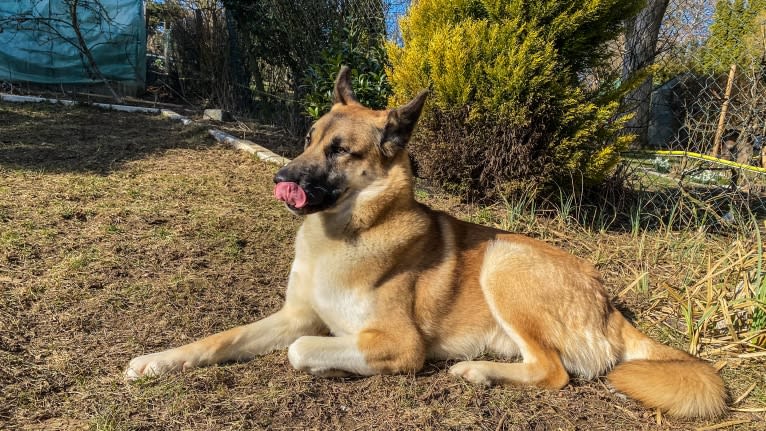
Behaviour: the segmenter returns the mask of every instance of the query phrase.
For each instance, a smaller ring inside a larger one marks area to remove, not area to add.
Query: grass
[[[301,220],[288,214],[271,196],[272,167],[212,142],[203,129],[187,128],[155,117],[41,105],[0,105],[0,429],[92,429],[96,430],[219,429],[689,429],[718,423],[664,418],[658,427],[655,414],[609,391],[604,382],[575,380],[563,390],[554,392],[527,388],[481,388],[453,379],[445,372],[451,363],[435,362],[416,375],[321,380],[291,369],[282,350],[248,362],[206,368],[131,384],[122,381],[121,371],[132,356],[175,346],[224,329],[264,317],[280,308],[292,254],[292,240]],[[638,205],[636,227],[622,228],[605,213],[587,212],[578,200],[562,195],[555,200],[561,211],[552,211],[522,197],[494,207],[477,208],[423,186],[417,193],[418,199],[463,218],[521,232],[554,243],[596,264],[620,307],[629,311],[639,326],[660,340],[725,365],[721,371],[737,403],[733,412],[719,420],[740,422],[722,429],[762,429],[766,404],[766,360],[758,343],[756,297],[763,292],[763,248],[756,239],[764,220],[756,220],[723,233],[661,225]]]

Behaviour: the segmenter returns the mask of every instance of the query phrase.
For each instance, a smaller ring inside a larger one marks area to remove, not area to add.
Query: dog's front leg
[[[348,374],[367,375],[415,372],[422,368],[425,358],[425,351],[423,343],[417,331],[399,327],[397,333],[372,329],[365,330],[358,334],[334,337],[302,336],[290,345],[288,352],[289,361],[295,368],[316,375],[325,377],[340,376]]]
[[[357,346],[357,336],[351,335],[338,337],[304,336],[299,338],[291,344],[288,350],[288,358],[293,368],[323,377],[337,377],[350,374],[363,375],[373,375],[378,373],[368,365],[364,355]]]
[[[287,346],[299,337],[309,334],[318,334],[324,332],[324,326],[312,310],[304,307],[299,308],[286,306],[276,313],[259,321],[222,332],[183,346],[156,353],[140,356],[131,360],[125,372],[125,377],[130,380],[149,375],[155,375],[197,367],[231,361],[246,360]]]

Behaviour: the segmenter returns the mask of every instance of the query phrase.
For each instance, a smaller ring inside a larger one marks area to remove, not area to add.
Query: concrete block
[[[220,109],[205,109],[203,115],[203,120],[212,120],[216,121],[229,122],[234,120],[230,112]]]

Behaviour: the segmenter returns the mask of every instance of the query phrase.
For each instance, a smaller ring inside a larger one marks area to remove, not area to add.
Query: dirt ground
[[[449,377],[446,362],[431,363],[417,375],[322,379],[292,370],[283,350],[249,362],[205,368],[130,384],[123,381],[122,370],[132,357],[178,345],[268,315],[280,307],[292,254],[292,238],[300,222],[271,197],[274,167],[217,144],[199,127],[184,127],[158,117],[46,105],[0,105],[0,429],[45,430],[94,429],[98,430],[363,429],[547,430],[560,429],[600,430],[683,429],[720,425],[720,429],[765,429],[766,379],[763,360],[728,358],[722,371],[733,396],[748,394],[737,406],[761,412],[734,411],[715,421],[685,421],[661,417],[610,391],[604,381],[574,381],[561,391],[475,386]],[[597,262],[615,295],[631,281],[624,276],[634,268],[635,242],[624,233],[588,232],[575,234],[542,228],[529,233],[569,247],[574,253]],[[622,299],[644,328],[683,348],[684,338],[660,328],[651,311],[663,308],[653,297],[629,294]],[[654,285],[671,282],[680,262],[660,258],[653,263]],[[477,219],[477,214],[444,197],[423,192],[417,194],[439,208],[457,210],[463,218]],[[710,239],[724,247],[729,239]]]

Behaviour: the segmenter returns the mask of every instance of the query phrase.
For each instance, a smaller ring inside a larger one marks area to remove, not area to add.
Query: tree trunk
[[[242,58],[238,34],[235,22],[230,11],[227,8],[224,13],[227,28],[229,49],[228,56],[230,77],[234,85],[232,89],[234,98],[234,106],[232,108],[236,111],[244,111],[250,109],[250,100],[249,79],[250,75]]]
[[[625,51],[623,58],[622,81],[626,82],[643,69],[653,63],[656,53],[656,47],[661,23],[670,0],[647,0],[645,7],[633,18],[625,21],[626,32]],[[624,103],[628,112],[635,114],[626,126],[627,132],[636,135],[634,147],[640,148],[646,145],[648,140],[648,128],[650,117],[650,101],[652,89],[652,77],[650,73],[636,89],[625,96]]]
[[[256,89],[258,93],[258,97],[262,98],[266,92],[263,78],[258,61],[256,56],[251,56],[251,62],[252,78],[254,82]]]

